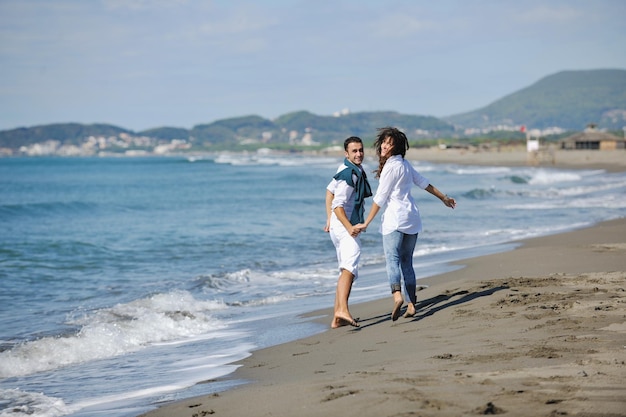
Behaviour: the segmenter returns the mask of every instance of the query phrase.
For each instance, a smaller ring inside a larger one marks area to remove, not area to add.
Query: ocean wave
[[[235,166],[248,166],[252,165],[279,166],[289,167],[298,166],[327,166],[330,168],[336,168],[337,164],[341,161],[341,158],[331,157],[306,156],[300,155],[290,155],[276,154],[261,152],[255,153],[221,153],[215,157],[214,162],[220,164],[227,164]]]
[[[579,195],[603,192],[622,189],[626,189],[626,180],[624,181],[607,182],[592,184],[594,185],[584,185],[578,186],[559,189],[551,189],[549,190],[563,196],[575,196]]]
[[[522,210],[532,210],[571,209],[587,209],[591,208],[614,209],[626,209],[626,200],[622,196],[612,195],[603,195],[601,196],[593,196],[585,198],[569,199],[556,199],[549,201],[540,201],[517,204],[509,204],[504,206],[503,209]]]
[[[495,196],[497,192],[494,188],[487,189],[483,188],[476,188],[462,194],[463,197],[468,199],[479,200],[491,198]]]
[[[292,294],[283,294],[279,295],[268,296],[263,298],[252,299],[247,301],[236,301],[228,303],[229,306],[240,307],[251,307],[269,305],[277,304],[282,302],[286,302],[294,299],[299,298]],[[305,297],[310,295],[308,293]]]
[[[201,275],[195,278],[199,284],[208,288],[217,288],[222,289],[230,285],[244,284],[245,285],[252,283],[255,285],[278,285],[282,283],[297,282],[301,282],[305,280],[309,282],[315,282],[320,279],[324,279],[328,277],[328,270],[323,269],[307,271],[297,270],[289,270],[265,271],[247,268],[231,272],[225,272],[206,275]]]
[[[450,166],[447,170],[451,173],[459,175],[491,175],[498,174],[507,173],[511,172],[512,168],[508,167],[497,167],[475,166]]]
[[[497,245],[535,237],[549,235],[575,229],[580,227],[584,227],[588,223],[577,223],[573,224],[562,224],[542,226],[538,226],[531,228],[513,228],[509,227],[503,228],[496,228],[484,229],[474,235],[480,238],[484,245],[476,245],[468,244],[464,249],[474,247]]]
[[[530,179],[528,181],[529,184],[534,185],[542,185],[566,182],[579,181],[581,180],[582,176],[580,173],[560,171],[542,170],[538,170],[533,172]]]
[[[444,168],[440,165],[438,165],[422,161],[414,160],[410,160],[409,162],[413,165],[416,170],[421,173],[429,172],[440,171],[443,169],[445,171],[445,166]]]
[[[214,157],[213,156],[209,157],[199,156],[188,156],[185,161],[191,163],[208,163],[212,164],[215,163]]]
[[[220,164],[226,164],[235,166],[244,165],[279,165],[279,161],[275,158],[268,158],[252,154],[253,155],[245,154],[220,154],[214,159],[215,163]]]
[[[512,175],[504,178],[515,184],[526,184],[530,181],[530,177],[521,175]]]
[[[150,297],[96,311],[82,317],[71,319],[69,325],[77,326],[81,329],[75,334],[65,336],[45,337],[32,341],[25,342],[0,353],[0,377],[5,378],[25,375],[55,369],[74,364],[107,358],[133,352],[158,342],[192,337],[226,327],[221,321],[210,315],[212,311],[225,308],[224,303],[211,301],[199,301],[189,293],[182,291],[176,291],[164,294],[157,294]]]
[[[17,389],[0,389],[0,417],[25,417],[29,416],[50,417],[57,417],[70,414],[73,410],[65,404],[61,398],[50,397],[40,393],[28,392]]]
[[[271,304],[292,299],[294,297],[315,295],[321,292],[325,293],[334,286],[336,277],[335,269],[289,270],[282,270],[266,271],[247,268],[231,272],[202,275],[195,278],[195,288],[207,292],[213,291],[221,297],[228,306],[239,306]]]

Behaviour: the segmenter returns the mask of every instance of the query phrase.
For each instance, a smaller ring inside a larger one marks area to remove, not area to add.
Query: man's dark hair
[[[344,141],[344,150],[347,151],[348,149],[348,145],[351,143],[361,143],[362,145],[362,141],[359,137],[353,136],[351,136]]]

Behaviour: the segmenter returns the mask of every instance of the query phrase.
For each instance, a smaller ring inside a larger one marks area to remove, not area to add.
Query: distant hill
[[[251,141],[257,140],[268,143],[290,143],[294,141],[302,141],[304,137],[309,137],[310,141],[322,144],[342,143],[344,139],[350,136],[358,136],[364,139],[370,139],[375,136],[377,128],[392,125],[400,127],[411,133],[414,138],[419,132],[423,135],[431,135],[452,134],[454,130],[451,125],[437,118],[412,115],[404,115],[394,112],[370,112],[350,113],[339,116],[321,116],[305,111],[299,111],[283,115],[272,121],[256,116],[249,116],[219,120],[210,124],[196,125],[189,131],[189,135],[201,143],[236,144],[246,140]]]
[[[287,131],[303,131],[310,130],[314,139],[325,143],[334,142],[341,142],[349,136],[358,136],[365,140],[374,138],[376,134],[376,129],[388,126],[395,126],[403,130],[413,138],[420,136],[431,136],[451,135],[454,130],[451,125],[439,119],[428,116],[406,115],[395,112],[366,112],[350,113],[339,116],[320,116],[304,111],[300,111],[281,116],[274,121],[278,127]]]
[[[273,121],[255,115],[223,119],[207,124],[199,124],[190,129],[167,127],[162,127],[136,132],[110,125],[83,125],[75,123],[54,124],[0,131],[0,148],[10,149],[15,152],[24,146],[53,141],[58,142],[57,147],[62,145],[81,147],[89,137],[101,137],[106,138],[123,134],[123,142],[111,140],[104,146],[110,150],[109,143],[119,143],[122,150],[135,149],[148,149],[174,140],[187,141],[196,149],[209,148],[215,145],[226,147],[248,143],[277,144],[323,144],[342,143],[347,136],[357,135],[365,140],[374,138],[377,128],[392,125],[397,126],[407,131],[412,139],[419,136],[453,135],[454,127],[438,118],[412,115],[404,115],[394,112],[377,112],[351,113],[338,116],[320,116],[304,111],[300,111],[281,116]],[[102,141],[91,140],[93,146],[102,146]]]
[[[412,141],[427,138],[442,138],[463,137],[467,128],[483,129],[503,125],[512,130],[517,126],[525,125],[530,129],[542,129],[557,127],[572,131],[581,131],[588,123],[595,123],[600,129],[621,130],[626,124],[626,70],[590,70],[586,71],[564,71],[545,77],[529,87],[508,95],[481,109],[440,119],[426,116],[406,115],[391,111],[346,113],[336,116],[321,116],[305,111],[292,112],[271,120],[254,115],[224,119],[205,124],[198,124],[190,129],[171,127],[160,127],[137,132],[107,124],[94,124],[86,125],[75,123],[53,124],[0,131],[0,155],[40,154],[82,155],[103,152],[166,152],[173,149],[199,150],[232,148],[237,145],[253,144],[268,145],[287,144],[292,145],[316,145],[341,144],[346,137],[356,135],[368,142],[374,138],[377,128],[392,125],[404,130]],[[494,140],[503,132],[494,132]]]
[[[626,125],[626,70],[599,69],[601,70],[571,71],[564,71],[545,77],[532,85],[502,98],[481,109],[444,118],[444,120],[459,127],[470,128],[483,128],[500,124],[513,125],[525,125],[530,128],[545,129],[553,126],[575,131],[582,130],[588,123],[595,123],[601,128],[620,130]]]
[[[58,124],[53,124],[37,126],[26,128],[19,128],[10,130],[0,131],[0,148],[18,149],[21,146],[53,140],[53,141],[78,143],[91,136],[117,136],[121,133],[132,133],[132,131],[119,127],[107,124],[91,124],[87,125],[75,123],[60,123]]]

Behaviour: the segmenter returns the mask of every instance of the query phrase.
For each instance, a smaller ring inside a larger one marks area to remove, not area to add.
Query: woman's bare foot
[[[401,308],[403,304],[403,300],[401,299],[395,299],[394,302],[394,307],[391,315],[392,321],[396,321],[399,317],[400,316]]]
[[[409,318],[415,316],[416,312],[415,306],[411,303],[409,303],[407,309],[407,310],[403,316],[405,318]]]
[[[404,300],[401,291],[396,290],[392,292],[392,294],[394,302],[394,306],[391,315],[392,321],[396,321],[399,318],[402,306],[403,306]]]

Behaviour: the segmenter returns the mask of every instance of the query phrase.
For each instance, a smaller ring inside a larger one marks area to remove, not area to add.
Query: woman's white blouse
[[[377,190],[373,200],[377,205],[384,209],[381,219],[381,233],[385,235],[395,231],[399,231],[408,234],[415,234],[422,231],[422,225],[419,210],[411,194],[411,189],[414,184],[424,190],[430,184],[429,180],[417,172],[410,163],[400,155],[394,155],[387,160],[381,173]]]

